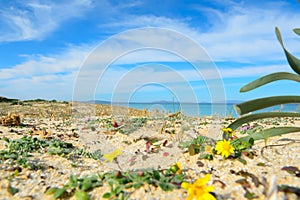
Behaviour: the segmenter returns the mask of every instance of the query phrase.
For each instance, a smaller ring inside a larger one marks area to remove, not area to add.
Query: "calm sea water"
[[[145,109],[151,111],[158,111],[166,113],[172,113],[180,111],[186,115],[189,116],[199,117],[200,116],[208,116],[213,115],[215,114],[220,116],[221,117],[226,117],[230,116],[237,117],[237,115],[234,109],[234,104],[219,104],[201,103],[197,104],[189,103],[181,103],[183,104],[175,103],[161,103],[157,104],[153,103],[120,103],[116,104],[113,105],[116,105],[133,108],[144,110]],[[297,104],[285,104],[287,105],[275,106],[265,109],[258,111],[259,112],[271,111],[292,112],[299,112],[299,105]]]

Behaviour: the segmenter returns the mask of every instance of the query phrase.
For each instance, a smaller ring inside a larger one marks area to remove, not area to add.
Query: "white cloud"
[[[39,55],[28,57],[28,61],[17,65],[11,68],[0,69],[0,93],[5,96],[26,99],[34,98],[63,99],[71,99],[74,82],[81,64],[90,51],[90,47],[83,46],[73,47],[65,50],[62,54],[43,56],[44,55]]]
[[[98,84],[102,86],[100,91],[107,92],[112,91],[116,85],[119,85],[119,90],[126,91],[134,85],[137,87],[141,84],[155,82],[153,83],[169,84],[171,83],[180,85],[180,83],[187,82],[195,81],[212,80],[222,78],[233,78],[254,77],[258,77],[272,73],[280,71],[286,71],[286,66],[282,65],[260,66],[259,67],[247,66],[240,68],[235,68],[235,67],[223,69],[218,69],[219,73],[216,73],[216,69],[209,69],[205,68],[198,71],[195,69],[180,69],[180,70],[172,68],[172,63],[167,66],[159,65],[142,65],[130,70],[120,67],[113,67],[106,71]]]
[[[127,75],[126,79],[118,87],[119,91],[126,92],[131,92],[132,88],[139,87],[138,84],[151,82],[164,84],[185,83],[192,81],[218,79],[220,74],[224,78],[259,76],[276,71],[285,71],[289,68],[283,65],[263,66],[236,68],[237,67],[218,69],[210,68],[205,65],[200,67],[201,75],[197,74],[197,70],[184,68],[171,70],[157,70],[149,68],[146,70],[138,70],[130,73],[128,69],[120,67],[112,67],[101,77],[97,77],[99,76],[104,68],[102,64],[111,60],[111,58],[119,58],[115,64],[122,66],[123,63],[131,64],[148,61],[153,62],[166,61],[170,62],[175,61],[188,62],[177,56],[170,55],[164,51],[150,50],[149,49],[133,52],[127,55],[122,53],[130,44],[134,47],[159,45],[173,51],[188,48],[184,42],[175,37],[167,31],[163,31],[159,38],[151,35],[135,34],[123,35],[107,45],[100,46],[101,48],[96,48],[92,51],[91,45],[77,46],[79,47],[71,46],[61,54],[45,56],[41,55],[30,57],[28,61],[9,69],[0,69],[1,94],[11,96],[12,92],[21,96],[20,98],[27,98],[28,94],[42,94],[46,96],[54,95],[62,99],[70,99],[75,85],[75,81],[80,81],[80,90],[88,92],[83,97],[89,93],[88,87],[94,92],[94,86],[100,78],[99,87],[99,93],[108,93],[113,91],[124,75]],[[195,48],[190,48],[187,54],[192,60],[198,56],[197,52]],[[176,41],[176,46],[168,46]],[[80,76],[78,80],[76,76],[80,70]],[[123,55],[123,57],[117,57],[114,55]],[[83,63],[84,67],[80,68]]]
[[[64,75],[45,75],[35,76],[28,78],[23,78],[13,79],[5,81],[1,81],[1,86],[0,91],[2,95],[13,98],[23,99],[27,99],[40,98],[47,99],[70,100],[72,95],[73,87],[73,83],[77,73],[71,73]]]
[[[211,20],[211,27],[204,31],[201,26],[201,21],[197,24],[191,24],[190,19],[173,19],[161,16],[147,15],[136,16],[122,13],[116,20],[125,19],[121,21],[110,21],[104,26],[108,29],[122,28],[124,30],[131,28],[158,27],[167,29],[140,29],[130,34],[122,34],[116,37],[109,43],[105,44],[106,41],[102,41],[101,48],[94,49],[94,54],[88,56],[93,47],[96,47],[95,43],[81,46],[69,46],[65,52],[49,55],[35,55],[24,62],[7,69],[0,69],[1,95],[13,96],[19,94],[18,98],[29,98],[38,94],[46,98],[52,98],[70,99],[73,91],[74,82],[78,71],[84,72],[81,77],[84,82],[83,87],[91,87],[94,74],[100,73],[103,68],[102,64],[117,59],[115,64],[135,64],[141,62],[183,62],[183,58],[170,52],[187,55],[188,61],[201,60],[208,60],[204,50],[201,54],[197,49],[202,46],[215,61],[238,62],[245,62],[256,63],[256,66],[228,67],[219,69],[222,78],[249,77],[257,77],[273,72],[290,70],[287,65],[259,65],[260,61],[285,60],[284,55],[275,36],[274,27],[279,25],[287,46],[292,52],[297,52],[294,41],[296,37],[291,30],[298,25],[300,13],[282,12],[281,7],[270,7],[266,9],[255,7],[243,8],[241,4],[233,3],[229,11],[223,12],[213,9],[200,8],[200,12],[207,11],[209,17],[217,16],[215,21]],[[2,21],[6,24],[7,28],[0,37],[0,41],[11,41],[35,39],[41,39],[59,27],[62,22],[68,19],[79,16],[91,7],[91,1],[77,1],[44,5],[35,0],[23,5],[29,9],[25,11],[16,7],[1,9]],[[204,79],[194,71],[183,68],[175,71],[144,70],[127,75],[130,81],[126,81],[119,87],[124,91],[130,92],[131,88],[138,82],[178,83],[178,76],[174,76],[175,72],[182,77],[181,81],[196,81]],[[121,68],[111,68],[101,79],[100,84],[104,85],[100,92],[105,93],[110,93],[128,70]],[[207,80],[216,78],[215,70],[205,68],[201,70]],[[198,46],[193,46],[185,40],[179,37],[180,34],[169,34],[174,30],[197,42]],[[144,48],[128,54],[126,50]],[[151,50],[146,47],[157,47],[161,49]],[[145,30],[151,30],[153,33],[143,34]],[[83,63],[87,68],[79,69]],[[128,7],[133,7],[137,4],[133,4]]]
[[[292,11],[280,4],[280,5],[255,6],[235,4],[230,10],[230,12],[223,13],[218,10],[218,14],[222,23],[217,23],[207,32],[203,34],[198,34],[198,41],[202,43],[212,57],[217,60],[224,60],[247,61],[255,62],[259,60],[267,61],[272,60],[282,60],[284,55],[275,36],[275,26],[278,26],[281,30],[288,46],[290,50],[295,50],[294,40],[297,36],[292,33],[292,29],[299,25],[300,14]]]
[[[42,39],[49,34],[57,29],[61,24],[63,22],[71,18],[81,17],[91,6],[91,1],[87,0],[81,1],[82,0],[59,2],[55,1],[51,2],[43,3],[39,1],[30,0],[32,1],[24,1],[20,2],[20,5],[13,5],[8,7],[4,7],[0,8],[0,21],[3,25],[0,28],[1,34],[0,38],[0,42],[18,41],[25,40]]]
[[[111,22],[106,26],[111,27],[119,27],[122,31],[130,28],[151,27],[156,27],[167,28],[176,31],[185,35],[196,41],[207,50],[208,54],[216,61],[228,60],[233,61],[252,62],[261,61],[280,60],[284,59],[284,54],[276,38],[274,29],[277,25],[282,32],[284,39],[289,50],[295,53],[300,53],[298,48],[294,44],[297,37],[291,30],[299,25],[300,14],[292,11],[282,3],[264,4],[260,7],[256,5],[246,5],[243,2],[237,3],[230,1],[226,1],[227,8],[225,11],[204,7],[196,7],[193,9],[198,9],[200,13],[207,15],[209,21],[210,27],[206,29],[207,24],[200,21],[196,22],[188,18],[175,19],[177,18],[168,18],[163,16],[145,15],[125,15],[122,22],[119,17],[117,22]],[[157,41],[161,42],[159,38]],[[172,44],[178,44],[178,42]]]
[[[259,66],[252,66],[240,68],[232,67],[213,69],[203,66],[200,75],[197,72],[191,65],[189,69],[186,66],[179,69],[172,68],[172,63],[166,64],[171,70],[163,69],[156,65],[155,67],[142,70],[138,70],[141,66],[137,65],[138,61],[143,61],[143,58],[149,58],[149,62],[153,52],[148,50],[142,51],[135,55],[134,54],[122,57],[118,62],[108,68],[101,78],[94,75],[101,74],[102,70],[101,65],[96,65],[98,60],[91,62],[84,62],[88,57],[91,47],[85,46],[80,46],[76,47],[72,46],[62,54],[43,56],[41,55],[28,58],[28,61],[9,69],[1,69],[0,74],[1,94],[7,96],[13,96],[13,94],[18,94],[20,98],[29,98],[34,94],[39,94],[45,98],[50,97],[62,99],[70,99],[72,96],[73,89],[79,70],[82,70],[80,74],[83,89],[94,87],[93,81],[98,85],[98,93],[108,93],[114,90],[119,83],[118,91],[127,92],[131,92],[132,88],[139,87],[138,83],[142,84],[151,82],[170,85],[175,85],[175,87],[180,88],[180,83],[187,83],[190,81],[197,81],[205,79],[210,80],[218,78],[220,74],[222,78],[247,77],[261,76],[276,71],[286,71],[287,67],[285,65]],[[136,67],[130,67],[137,71],[130,71],[127,67],[122,65],[124,63],[131,63],[136,63]],[[106,52],[96,52],[93,58],[98,59],[102,56],[107,57]],[[81,64],[88,64],[89,66],[80,69]],[[155,60],[160,60],[160,57],[152,57]],[[170,62],[173,60],[172,56],[168,56]],[[176,61],[186,62],[181,59]],[[125,75],[126,79],[122,79]],[[96,81],[100,78],[100,82]]]
[[[28,61],[17,65],[11,68],[0,69],[0,79],[4,80],[7,79],[28,78],[35,76],[41,76],[46,75],[57,74],[70,73],[79,69],[80,65],[88,54],[91,49],[84,46],[79,46],[77,47],[72,47],[61,54],[55,55],[51,55],[47,56],[39,55],[33,56],[28,58]]]
[[[164,87],[172,90],[181,97],[183,101],[192,101],[191,95],[198,94],[204,95],[208,90],[210,94],[216,95],[216,91],[220,91],[224,89],[229,89],[230,86],[224,85],[222,80],[219,78],[227,78],[229,79],[240,78],[259,77],[271,73],[285,70],[287,68],[283,65],[263,66],[258,67],[248,66],[241,68],[233,68],[219,69],[221,76],[212,69],[205,69],[198,71],[194,69],[184,69],[176,70],[170,66],[152,65],[142,65],[130,70],[120,67],[113,67],[106,71],[100,81],[96,92],[99,96],[106,94],[113,94],[114,98],[120,101],[126,101],[128,97],[127,95],[134,94],[136,89],[152,84],[162,85],[163,87],[151,87],[147,90],[143,90],[143,92],[147,92],[151,89],[152,94],[165,89],[162,88]],[[198,93],[200,89],[202,93]],[[84,95],[90,96],[85,93]],[[217,94],[221,96],[221,93]]]

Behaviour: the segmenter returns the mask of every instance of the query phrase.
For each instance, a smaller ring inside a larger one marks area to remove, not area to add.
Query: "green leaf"
[[[282,37],[280,31],[278,27],[275,27],[275,32],[276,36],[282,47],[284,46],[283,43]]]
[[[202,159],[213,160],[213,155],[211,154],[203,154],[205,155],[201,155],[200,158]]]
[[[244,150],[252,146],[250,143],[246,142],[241,142],[238,144],[233,146],[235,146],[235,150],[236,148],[239,152],[240,151]],[[254,143],[254,139],[252,138],[251,138],[248,140],[252,139]]]
[[[300,60],[287,51],[284,46],[280,31],[279,30],[277,26],[275,29],[275,31],[277,38],[281,45],[284,51],[289,64],[294,71],[298,74],[300,74]]]
[[[251,82],[247,84],[240,89],[240,92],[247,92],[251,90],[255,89],[259,87],[275,81],[282,80],[291,80],[293,81],[300,82],[300,77],[299,75],[287,72],[276,72],[278,73],[273,73],[262,77]]]
[[[254,199],[258,197],[259,196],[255,195],[255,193],[252,193],[248,191],[246,191],[246,193],[244,195],[245,198],[250,199]]]
[[[81,186],[81,190],[85,191],[91,188],[92,188],[92,183],[90,182],[83,182]]]
[[[278,105],[289,103],[300,103],[300,96],[272,96],[274,97],[269,97],[256,99],[245,102],[235,105],[234,104],[234,108],[239,115],[243,115],[247,113],[262,109],[273,106]]]
[[[82,183],[80,184],[79,188],[84,191],[88,190],[88,189],[92,188],[92,183],[90,179],[88,178],[84,178]]]
[[[10,185],[7,189],[10,194],[15,195],[18,191],[19,193],[19,189],[11,186]]]
[[[300,28],[294,28],[293,30],[296,34],[300,36]]]
[[[90,200],[90,199],[89,195],[85,192],[80,190],[76,190],[75,194],[76,200]]]
[[[249,141],[250,138],[252,138],[256,141],[257,140],[261,140],[266,138],[275,137],[273,136],[278,136],[294,132],[300,132],[300,127],[275,127],[277,128],[272,128],[261,131],[260,132],[251,134],[251,136],[247,136],[236,139],[231,142],[233,143],[236,141],[240,141],[245,142]]]
[[[143,184],[143,182],[137,182],[132,185],[134,189],[136,189],[140,188]]]
[[[113,187],[114,181],[112,180],[108,180],[107,182],[112,189]]]
[[[246,160],[241,158],[237,158],[238,161],[245,165],[247,164],[247,161]]]
[[[56,199],[60,197],[65,193],[66,189],[64,188],[58,188],[54,193],[53,197]]]
[[[161,182],[158,184],[163,191],[169,191],[173,190],[175,186],[169,183]]]
[[[157,170],[153,170],[153,178],[157,180],[159,180],[161,178],[160,174]]]
[[[5,137],[4,137],[0,139],[8,143],[10,142],[9,138]]]
[[[51,187],[53,188],[49,188],[45,193],[47,195],[49,195],[54,194],[57,189],[60,189],[56,187]]]
[[[112,194],[108,192],[106,193],[101,197],[107,199],[111,197],[112,195]]]
[[[238,118],[238,119],[230,124],[227,128],[232,128],[230,129],[235,130],[239,127],[246,123],[260,119],[266,118],[283,117],[300,117],[300,113],[282,112],[263,112],[265,113],[260,113],[248,115]],[[249,141],[250,137],[248,140]],[[255,141],[255,138],[254,139]]]
[[[114,190],[114,194],[117,195],[121,193],[122,192],[122,188],[119,184]]]
[[[248,142],[252,147],[254,144],[254,139],[251,137]]]
[[[68,181],[67,186],[68,186],[73,189],[77,187],[78,185],[78,179],[75,175],[71,175],[69,179],[69,183]]]

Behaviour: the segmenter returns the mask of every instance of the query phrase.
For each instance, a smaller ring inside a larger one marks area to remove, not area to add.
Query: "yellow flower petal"
[[[111,164],[115,158],[123,153],[121,149],[117,149],[112,152],[107,154],[105,154],[103,156],[103,158],[107,159]]]
[[[207,144],[204,148],[206,153],[211,154],[212,154],[212,146],[208,145]]]
[[[216,200],[216,199],[212,194],[208,193],[206,193],[206,194],[202,196],[203,197],[196,199],[199,200]]]
[[[206,188],[208,192],[210,192],[214,190],[214,186],[207,186]]]
[[[202,186],[207,184],[207,183],[210,179],[210,174],[206,174],[204,178],[198,178],[195,183],[195,185],[197,185]]]
[[[186,182],[182,182],[181,185],[182,188],[187,189],[189,188],[191,184]]]
[[[228,135],[232,137],[233,136],[235,135],[234,130],[233,132],[232,128],[222,128],[222,131]]]
[[[193,199],[200,200],[215,200],[215,197],[209,193],[214,190],[214,187],[212,186],[206,186],[207,182],[209,182],[210,178],[210,174],[206,174],[204,178],[199,178],[192,184],[185,182],[184,182],[181,184],[182,188],[187,189],[188,191],[188,200],[195,200]]]
[[[215,149],[217,152],[217,154],[221,154],[222,156],[226,158],[230,156],[231,153],[234,153],[234,148],[230,143],[230,141],[226,141],[225,139],[222,141],[218,141],[216,145]]]

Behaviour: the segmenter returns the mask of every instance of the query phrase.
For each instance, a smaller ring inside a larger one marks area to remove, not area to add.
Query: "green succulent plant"
[[[235,105],[235,110],[242,117],[240,117],[230,124],[229,124],[227,128],[232,128],[230,129],[235,130],[244,124],[255,120],[267,118],[284,117],[291,117],[295,118],[300,117],[300,113],[286,112],[268,112],[256,113],[252,114],[251,112],[259,110],[273,106],[291,103],[300,103],[300,96],[293,95],[295,96],[274,96],[262,98],[251,100]],[[275,29],[276,36],[285,54],[287,60],[290,66],[295,73],[285,72],[278,72],[269,74],[251,82],[247,84],[240,89],[240,92],[247,92],[275,81],[286,80],[300,82],[300,60],[289,52],[285,47],[283,41],[281,34],[277,26]],[[285,127],[277,127],[260,131],[250,135],[255,140],[266,139],[266,137],[271,137],[285,134],[293,132],[300,132],[300,127]],[[296,34],[300,36],[300,28],[292,29]],[[241,140],[248,141],[250,136],[244,137],[238,139]],[[223,138],[227,140],[228,136],[224,131]]]

